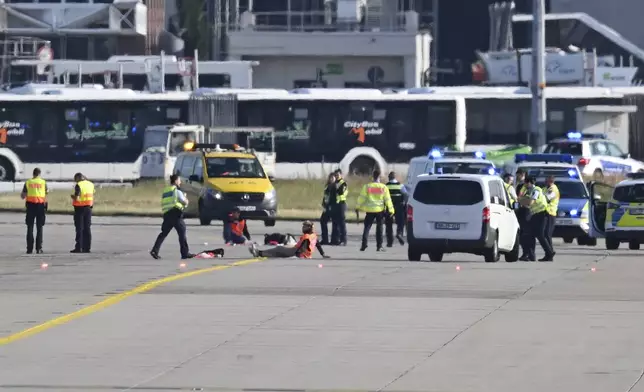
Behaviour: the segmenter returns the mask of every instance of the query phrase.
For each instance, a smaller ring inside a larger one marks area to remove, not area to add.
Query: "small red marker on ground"
[[[460,271],[461,267],[462,266],[458,265],[455,267],[457,271]]]
[[[47,269],[49,266],[49,264],[47,263],[42,263],[41,265],[41,269]]]
[[[591,272],[596,272],[596,267],[592,267],[591,270]]]
[[[318,268],[323,268],[323,264],[318,264]]]
[[[180,263],[179,266],[181,268],[186,268],[186,263]]]

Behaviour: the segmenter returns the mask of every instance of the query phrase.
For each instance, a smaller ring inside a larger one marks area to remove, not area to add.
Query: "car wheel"
[[[495,239],[492,247],[490,248],[486,248],[484,251],[484,256],[485,262],[492,263],[496,262],[500,259],[500,255],[498,245],[498,241],[499,240]]]
[[[515,241],[514,246],[510,252],[505,254],[505,261],[508,262],[515,262],[519,259],[520,245],[520,235],[521,234],[517,233]]]
[[[613,238],[606,238],[606,249],[609,250],[616,250],[619,248],[620,242],[617,240]]]
[[[564,237],[563,240],[564,243],[569,244],[573,242],[574,238],[572,237]],[[578,238],[578,243],[579,245],[580,238]]]
[[[210,225],[212,220],[211,218],[205,215],[202,201],[200,198],[198,205],[198,213],[200,224],[204,226]]]
[[[430,261],[435,262],[441,262],[443,258],[444,254],[442,252],[436,251],[429,251],[428,254]]]
[[[265,227],[274,227],[276,224],[276,220],[265,220],[264,223]]]
[[[408,260],[411,261],[420,261],[423,253],[416,248],[409,244],[408,249]]]
[[[639,250],[640,248],[640,243],[636,241],[630,241],[629,244],[629,249],[632,250]]]

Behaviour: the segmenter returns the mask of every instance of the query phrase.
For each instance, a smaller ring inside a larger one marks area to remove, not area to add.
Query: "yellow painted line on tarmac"
[[[56,326],[66,324],[74,320],[91,314],[98,311],[114,305],[134,295],[147,292],[161,285],[203,274],[255,263],[267,260],[264,258],[250,259],[244,260],[229,264],[209,267],[186,272],[155,280],[150,281],[125,292],[113,295],[97,303],[67,314],[5,337],[0,338],[0,347],[11,343],[34,335],[43,332]]]

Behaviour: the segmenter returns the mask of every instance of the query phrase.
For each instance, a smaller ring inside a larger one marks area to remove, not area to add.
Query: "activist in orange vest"
[[[323,258],[329,258],[329,256],[325,254],[321,244],[317,240],[317,236],[314,232],[314,228],[313,223],[309,221],[305,221],[302,225],[302,235],[296,245],[291,247],[287,246],[278,246],[264,250],[259,250],[256,243],[252,243],[249,248],[249,250],[254,257],[266,257],[281,258],[296,257],[300,258],[311,259],[316,248],[319,251]]]
[[[241,212],[238,208],[234,208],[228,216],[228,221],[224,223],[223,228],[224,232],[223,234],[225,243],[229,245],[244,244],[247,240],[251,240],[247,225],[246,220],[241,217]]]

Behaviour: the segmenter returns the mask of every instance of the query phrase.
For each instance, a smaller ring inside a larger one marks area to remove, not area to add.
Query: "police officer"
[[[87,180],[85,176],[81,173],[76,173],[74,177],[76,184],[74,192],[71,196],[74,209],[74,222],[76,235],[75,238],[75,246],[71,253],[90,253],[92,236],[91,233],[91,224],[93,204],[95,187],[93,183]]]
[[[560,197],[560,193],[558,188],[555,182],[555,176],[550,176],[546,179],[545,196],[548,203],[546,211],[547,227],[546,235],[551,248],[553,249],[552,238],[554,231],[556,222],[556,218]]]
[[[531,218],[530,219],[530,247],[528,257],[529,261],[534,261],[536,258],[535,254],[536,240],[538,240],[546,255],[538,261],[553,261],[554,255],[555,254],[550,244],[547,239],[547,224],[546,211],[548,203],[543,191],[535,185],[535,179],[532,177],[526,177],[525,182],[527,189],[526,195],[520,198],[520,203],[530,209]]]
[[[336,188],[335,203],[332,208],[332,226],[331,245],[339,245],[346,246],[347,242],[347,227],[346,222],[347,202],[348,192],[349,194],[348,186],[342,175],[342,171],[338,168],[335,172],[336,181],[335,190]]]
[[[34,222],[36,226],[36,236],[35,243],[36,253],[40,254],[43,253],[42,247],[43,241],[43,227],[45,223],[47,206],[47,201],[46,196],[48,192],[48,188],[45,180],[40,177],[41,171],[38,167],[33,170],[33,177],[25,182],[21,193],[21,197],[26,203],[26,218],[27,232],[26,236],[27,248],[27,254],[33,253],[34,247],[34,238],[33,234]]]
[[[520,243],[522,250],[522,254],[519,260],[524,261],[536,261],[529,257],[532,241],[530,226],[530,209],[520,204],[518,209],[515,212],[520,228]],[[517,201],[526,196],[527,192],[527,187],[525,183],[526,173],[520,168],[516,173],[516,188],[515,192],[517,196]]]
[[[516,190],[515,189],[513,185],[514,178],[513,177],[511,173],[505,173],[503,177],[504,182],[504,186],[508,195],[509,196],[511,205],[514,207],[514,203],[516,203],[518,199]]]
[[[357,201],[356,214],[360,209],[366,213],[364,220],[364,228],[362,238],[362,244],[360,250],[363,251],[367,249],[368,238],[371,227],[375,220],[376,226],[376,237],[377,251],[384,251],[383,242],[382,224],[386,213],[395,214],[395,211],[388,188],[380,182],[380,171],[376,169],[373,173],[373,181],[363,186]]]
[[[325,188],[322,203],[323,211],[320,218],[321,234],[322,239],[321,244],[324,245],[329,245],[328,223],[333,219],[333,212],[332,208],[336,205],[336,177],[335,173],[331,173],[328,178],[327,184]]]
[[[396,224],[396,238],[402,246],[405,244],[403,236],[404,232],[405,214],[405,204],[402,184],[396,179],[396,175],[393,171],[389,173],[388,179],[389,180],[386,185],[389,191],[395,211],[395,214],[387,214],[385,219],[386,229],[387,247],[392,247],[394,239],[393,232],[393,225]]]
[[[170,184],[163,189],[162,196],[162,203],[163,220],[160,233],[157,238],[150,254],[154,259],[160,259],[159,253],[162,243],[173,228],[178,232],[181,258],[186,259],[194,257],[189,251],[186,234],[186,228],[183,216],[183,211],[188,204],[188,200],[184,194],[179,188],[181,185],[181,180],[178,175],[174,174],[170,176]]]

